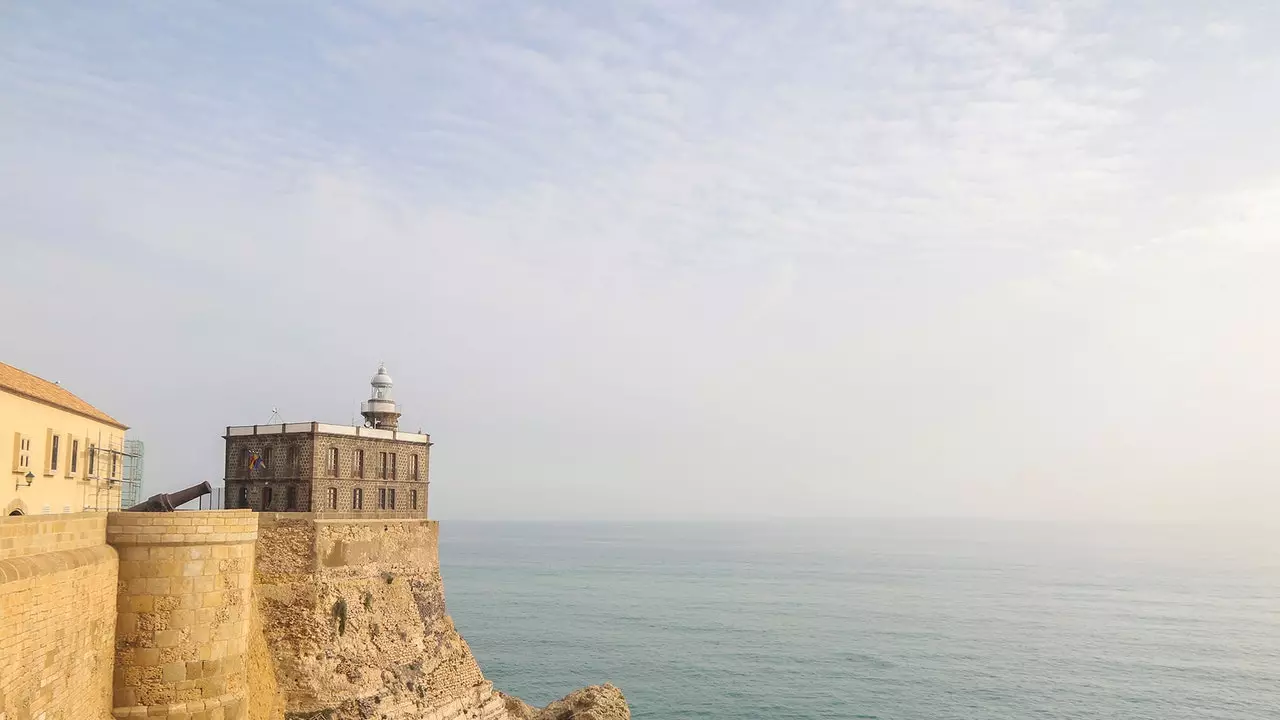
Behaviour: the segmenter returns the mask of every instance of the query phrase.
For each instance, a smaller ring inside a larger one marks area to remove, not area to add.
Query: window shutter
[[[46,434],[46,442],[43,449],[43,453],[44,461],[43,470],[46,475],[52,474],[52,454],[53,438],[57,433],[52,429],[47,429]]]

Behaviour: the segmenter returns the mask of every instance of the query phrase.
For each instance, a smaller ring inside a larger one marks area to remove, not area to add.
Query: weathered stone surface
[[[605,684],[580,689],[549,705],[530,720],[630,720],[631,714],[621,690],[611,684]]]
[[[126,513],[0,518],[0,644],[0,720],[108,720],[112,717],[189,720],[620,720],[631,716],[620,691],[609,685],[583,689],[539,711],[492,688],[447,613],[438,561],[438,523],[419,518],[338,518],[316,515],[210,511],[173,513]]]
[[[391,518],[376,520],[327,520],[308,515],[261,514],[255,595],[289,717],[323,717],[333,720],[382,719],[407,720],[433,716],[454,717],[490,708],[492,689],[446,612],[436,550],[438,526],[434,521]],[[506,717],[499,701],[496,717]],[[440,713],[456,704],[457,712]]]
[[[541,712],[536,708],[526,703],[521,699],[496,690],[495,694],[503,700],[505,710],[512,720],[533,720]]]

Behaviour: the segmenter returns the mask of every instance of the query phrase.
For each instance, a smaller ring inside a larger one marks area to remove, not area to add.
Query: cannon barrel
[[[178,507],[197,498],[212,492],[212,486],[206,481],[171,494],[161,493],[152,496],[144,501],[125,510],[133,512],[172,512]]]

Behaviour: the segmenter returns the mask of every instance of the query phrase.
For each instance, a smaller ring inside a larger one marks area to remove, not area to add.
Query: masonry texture
[[[291,432],[259,435],[226,436],[225,507],[247,507],[266,512],[276,511],[361,513],[382,517],[427,518],[430,443],[318,432]],[[245,456],[252,452],[264,457],[264,468],[250,470]],[[336,469],[330,464],[330,453],[336,451]],[[382,463],[384,454],[388,460],[385,472]]]
[[[531,717],[529,707],[492,689],[446,611],[438,560],[438,523],[424,519],[351,513],[262,513],[234,510],[166,513],[93,513],[0,518],[0,720],[107,720],[114,717],[189,720],[509,720]],[[625,720],[630,713],[616,688],[582,690],[537,716],[538,720]]]
[[[0,720],[103,720],[110,717],[112,658],[114,636],[117,553],[105,544],[107,513],[84,513],[52,516],[7,517],[0,521]]]
[[[107,539],[119,552],[119,568],[113,713],[116,718],[162,717],[183,720],[194,718],[241,720],[248,717],[247,653],[251,611],[250,592],[258,518],[249,510],[164,513],[115,513],[110,516]]]

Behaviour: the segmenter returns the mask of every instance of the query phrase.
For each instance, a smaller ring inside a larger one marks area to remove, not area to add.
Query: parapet
[[[108,517],[106,538],[119,554],[118,611],[113,715],[117,718],[167,718],[171,720],[205,717],[241,720],[248,717],[247,653],[257,516],[249,510],[171,512],[167,513],[112,512]]]

